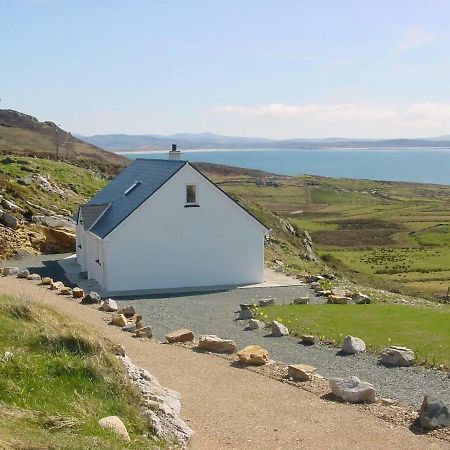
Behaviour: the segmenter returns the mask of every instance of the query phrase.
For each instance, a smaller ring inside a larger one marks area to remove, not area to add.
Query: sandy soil
[[[161,383],[180,392],[183,400],[182,416],[196,432],[192,448],[201,450],[242,449],[274,450],[279,449],[343,450],[352,449],[398,449],[405,448],[409,450],[438,449],[450,449],[448,442],[423,435],[416,435],[406,428],[393,425],[351,405],[332,402],[295,387],[247,370],[233,367],[227,359],[199,353],[180,346],[163,345],[155,342],[136,340],[116,327],[108,326],[105,320],[108,314],[99,312],[93,307],[84,306],[28,281],[11,278],[0,278],[0,292],[20,295],[47,304],[87,325],[95,328],[107,338],[124,345],[127,353],[135,363],[147,369],[158,378]]]

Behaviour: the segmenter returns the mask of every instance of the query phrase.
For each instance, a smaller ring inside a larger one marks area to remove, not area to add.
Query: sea
[[[401,181],[450,185],[450,148],[412,148],[404,149],[392,148],[358,149],[279,149],[182,150],[182,159],[192,162],[204,162],[264,170],[268,172],[285,175],[296,175],[303,174],[360,179],[395,181]],[[167,152],[143,152],[135,153],[120,153],[132,159],[138,158],[148,158],[167,159]]]

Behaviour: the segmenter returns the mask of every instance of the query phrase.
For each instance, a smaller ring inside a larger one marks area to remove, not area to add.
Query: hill
[[[55,160],[64,160],[82,167],[96,167],[104,173],[114,174],[122,167],[127,164],[128,160],[121,156],[104,150],[83,141],[62,129],[54,123],[49,121],[40,122],[37,118],[14,110],[0,110],[0,153],[5,155],[34,156]]]
[[[410,148],[421,147],[425,148],[440,147],[450,147],[450,140],[448,136],[443,136],[439,138],[411,139],[364,139],[340,138],[306,139],[302,138],[281,140],[251,137],[225,136],[208,133],[193,134],[189,133],[180,133],[166,136],[158,135],[137,135],[115,134],[88,136],[79,136],[82,140],[105,149],[115,151],[143,151],[168,149],[173,142],[185,149],[195,149],[270,148],[292,149],[351,148],[384,148],[388,147],[403,148]]]

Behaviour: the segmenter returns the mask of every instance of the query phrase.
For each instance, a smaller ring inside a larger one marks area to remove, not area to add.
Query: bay
[[[450,184],[450,148],[411,148],[405,149],[380,148],[376,149],[255,149],[205,150],[183,150],[182,159],[192,162],[204,162],[264,170],[268,172],[287,175],[296,175],[303,174],[361,179],[393,181],[405,181],[423,183]],[[168,152],[141,152],[139,153],[121,153],[131,159],[140,158],[149,158],[166,159]]]

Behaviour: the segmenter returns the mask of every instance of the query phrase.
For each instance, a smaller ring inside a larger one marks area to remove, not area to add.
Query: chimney
[[[172,144],[172,147],[171,151],[168,152],[169,158],[169,160],[180,160],[181,158],[181,153],[177,148],[176,144]]]

